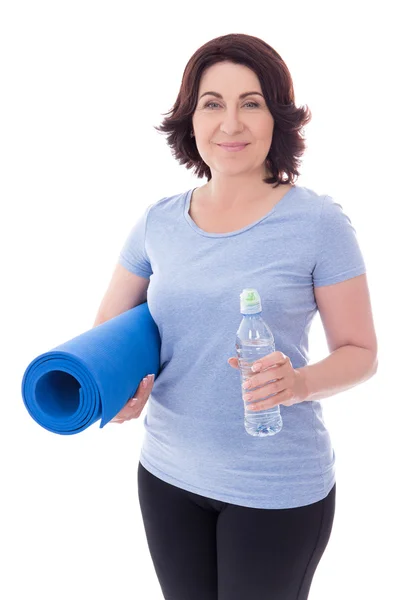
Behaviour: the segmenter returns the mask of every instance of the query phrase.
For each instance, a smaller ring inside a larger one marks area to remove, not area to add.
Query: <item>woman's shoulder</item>
[[[187,195],[191,190],[189,189],[171,194],[162,197],[151,204],[151,206],[163,208],[166,207],[172,207],[183,202],[187,196]]]

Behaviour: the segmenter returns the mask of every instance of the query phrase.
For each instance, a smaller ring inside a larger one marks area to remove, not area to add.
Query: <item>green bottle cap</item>
[[[254,288],[245,288],[240,295],[240,309],[241,313],[248,314],[253,314],[258,313],[262,311],[261,299],[258,291]]]

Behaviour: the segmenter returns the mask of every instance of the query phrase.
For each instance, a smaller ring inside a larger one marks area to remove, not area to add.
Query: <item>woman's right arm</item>
[[[144,278],[133,273],[124,268],[121,264],[117,263],[116,267],[113,273],[108,287],[100,305],[93,327],[95,327],[121,314],[126,311],[147,301],[147,291],[149,283],[149,279]]]

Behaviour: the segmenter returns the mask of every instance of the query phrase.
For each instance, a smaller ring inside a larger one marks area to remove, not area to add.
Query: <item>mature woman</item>
[[[138,468],[139,501],[150,552],[165,599],[172,600],[306,600],[316,568],[329,542],[335,511],[335,455],[323,418],[320,400],[355,386],[373,376],[377,368],[377,346],[364,263],[352,223],[335,199],[294,183],[305,144],[300,130],[312,118],[309,109],[296,107],[291,76],[281,57],[263,39],[235,33],[214,39],[197,50],[187,64],[175,106],[160,128],[179,162],[208,180],[204,185],[152,203],[134,225],[122,249],[95,325],[146,301],[161,334],[161,369],[155,381],[142,384],[113,421],[119,423],[138,417],[151,394],[144,422],[146,431]],[[262,358],[260,370],[251,377],[250,390],[256,411],[279,404],[284,428],[275,436],[253,437],[245,431],[243,398],[234,344],[240,317],[239,295],[245,287],[255,287],[261,295],[263,314],[275,337],[276,351]],[[317,309],[324,324],[330,355],[316,364],[308,365],[308,332]]]

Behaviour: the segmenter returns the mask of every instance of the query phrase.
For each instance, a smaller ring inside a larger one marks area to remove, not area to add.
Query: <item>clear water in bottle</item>
[[[236,335],[236,348],[242,385],[250,377],[255,375],[251,367],[257,360],[275,351],[275,342],[271,331],[261,315],[262,309],[260,296],[255,288],[245,288],[240,296],[240,309],[243,317]],[[274,395],[271,394],[255,401],[244,401],[244,424],[246,432],[251,435],[260,437],[271,436],[281,431],[283,424],[279,404],[268,410],[251,411],[247,409],[247,405],[258,402]],[[241,388],[242,396],[252,390],[245,390]]]

